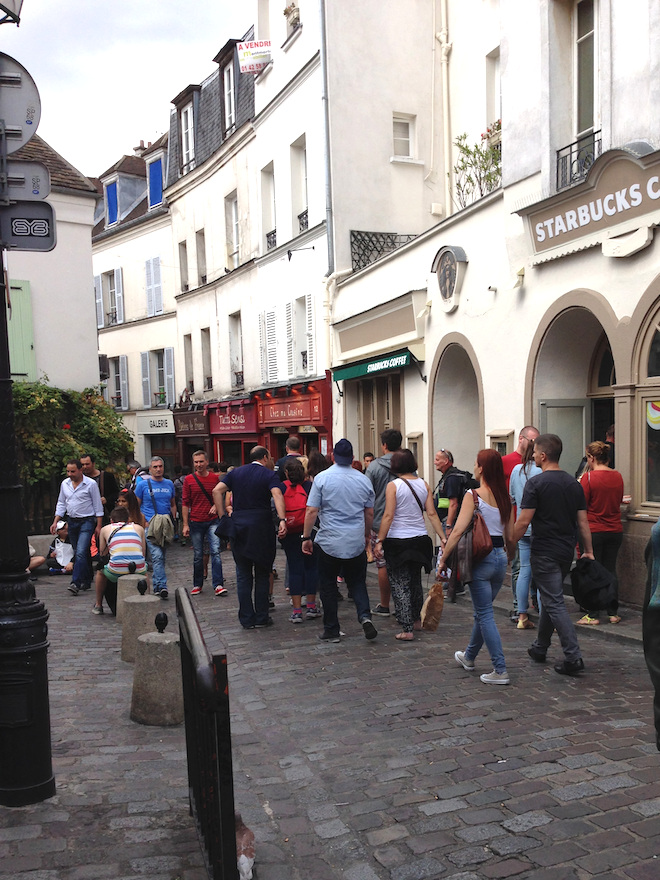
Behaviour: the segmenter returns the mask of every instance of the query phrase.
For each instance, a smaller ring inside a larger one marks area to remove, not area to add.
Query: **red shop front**
[[[215,460],[236,467],[249,462],[250,450],[261,442],[257,426],[257,406],[249,398],[224,401],[209,404],[207,408],[209,419],[209,432],[211,436],[213,452]]]
[[[257,419],[261,443],[268,448],[276,460],[285,455],[285,444],[289,435],[299,436],[301,443],[301,454],[308,455],[316,449],[325,455],[332,450],[332,403],[330,379],[328,375],[325,379],[273,388],[255,395],[257,399]]]

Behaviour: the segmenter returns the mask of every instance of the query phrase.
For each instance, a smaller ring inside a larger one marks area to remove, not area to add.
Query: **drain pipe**
[[[323,307],[323,318],[325,327],[326,349],[329,367],[332,363],[332,341],[331,330],[334,295],[338,282],[352,273],[352,269],[344,269],[331,274],[325,279],[325,283]]]
[[[331,169],[329,104],[328,95],[327,50],[326,15],[326,5],[325,0],[320,0],[320,32],[321,42],[320,53],[322,84],[322,96],[324,127],[324,148],[325,182],[326,229],[328,256],[328,276],[332,276],[335,266],[332,191]]]
[[[443,98],[443,122],[444,144],[445,186],[445,217],[453,213],[451,196],[452,190],[452,141],[450,125],[449,90],[449,54],[452,48],[452,43],[448,41],[448,19],[447,0],[442,0],[441,11],[441,26],[440,31],[436,36],[441,46],[441,63]]]

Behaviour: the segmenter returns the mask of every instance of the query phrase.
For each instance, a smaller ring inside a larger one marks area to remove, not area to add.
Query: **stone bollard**
[[[150,595],[129,595],[124,598],[122,625],[122,637],[121,660],[134,664],[136,656],[138,637],[144,634],[157,631],[154,620],[162,603],[158,596]]]
[[[145,725],[170,726],[182,723],[184,718],[180,647],[178,635],[163,632],[167,622],[167,616],[161,611],[156,617],[156,625],[159,631],[143,634],[137,640],[137,646],[130,717],[134,721]]]
[[[117,621],[121,623],[123,619],[123,607],[124,601],[127,596],[133,596],[138,595],[138,585],[142,579],[146,581],[146,577],[143,573],[142,575],[135,574],[133,575],[122,575],[117,582],[117,593],[116,616]]]

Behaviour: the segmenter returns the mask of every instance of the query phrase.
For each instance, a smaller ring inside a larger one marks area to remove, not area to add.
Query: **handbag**
[[[475,490],[471,490],[473,497],[475,506],[472,521],[459,540],[459,543],[471,541],[471,553],[469,554],[474,562],[478,562],[484,559],[493,549],[492,539],[482,515],[479,511],[478,504],[478,496]]]
[[[425,631],[434,632],[437,630],[443,610],[444,604],[443,586],[442,582],[436,581],[431,587],[428,595],[422,607],[421,614],[421,620],[422,626]]]

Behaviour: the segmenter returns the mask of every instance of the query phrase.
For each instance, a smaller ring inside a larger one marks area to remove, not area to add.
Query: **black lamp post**
[[[29,562],[29,551],[19,483],[8,337],[6,298],[6,280],[4,268],[0,266],[0,805],[21,806],[41,801],[55,794],[55,782],[52,769],[47,664],[47,612],[43,603],[38,600],[26,570]],[[6,14],[0,22],[18,23],[23,0],[1,0],[0,11]],[[3,173],[0,177],[2,202],[7,203],[6,142],[3,123],[0,127],[0,160]]]

